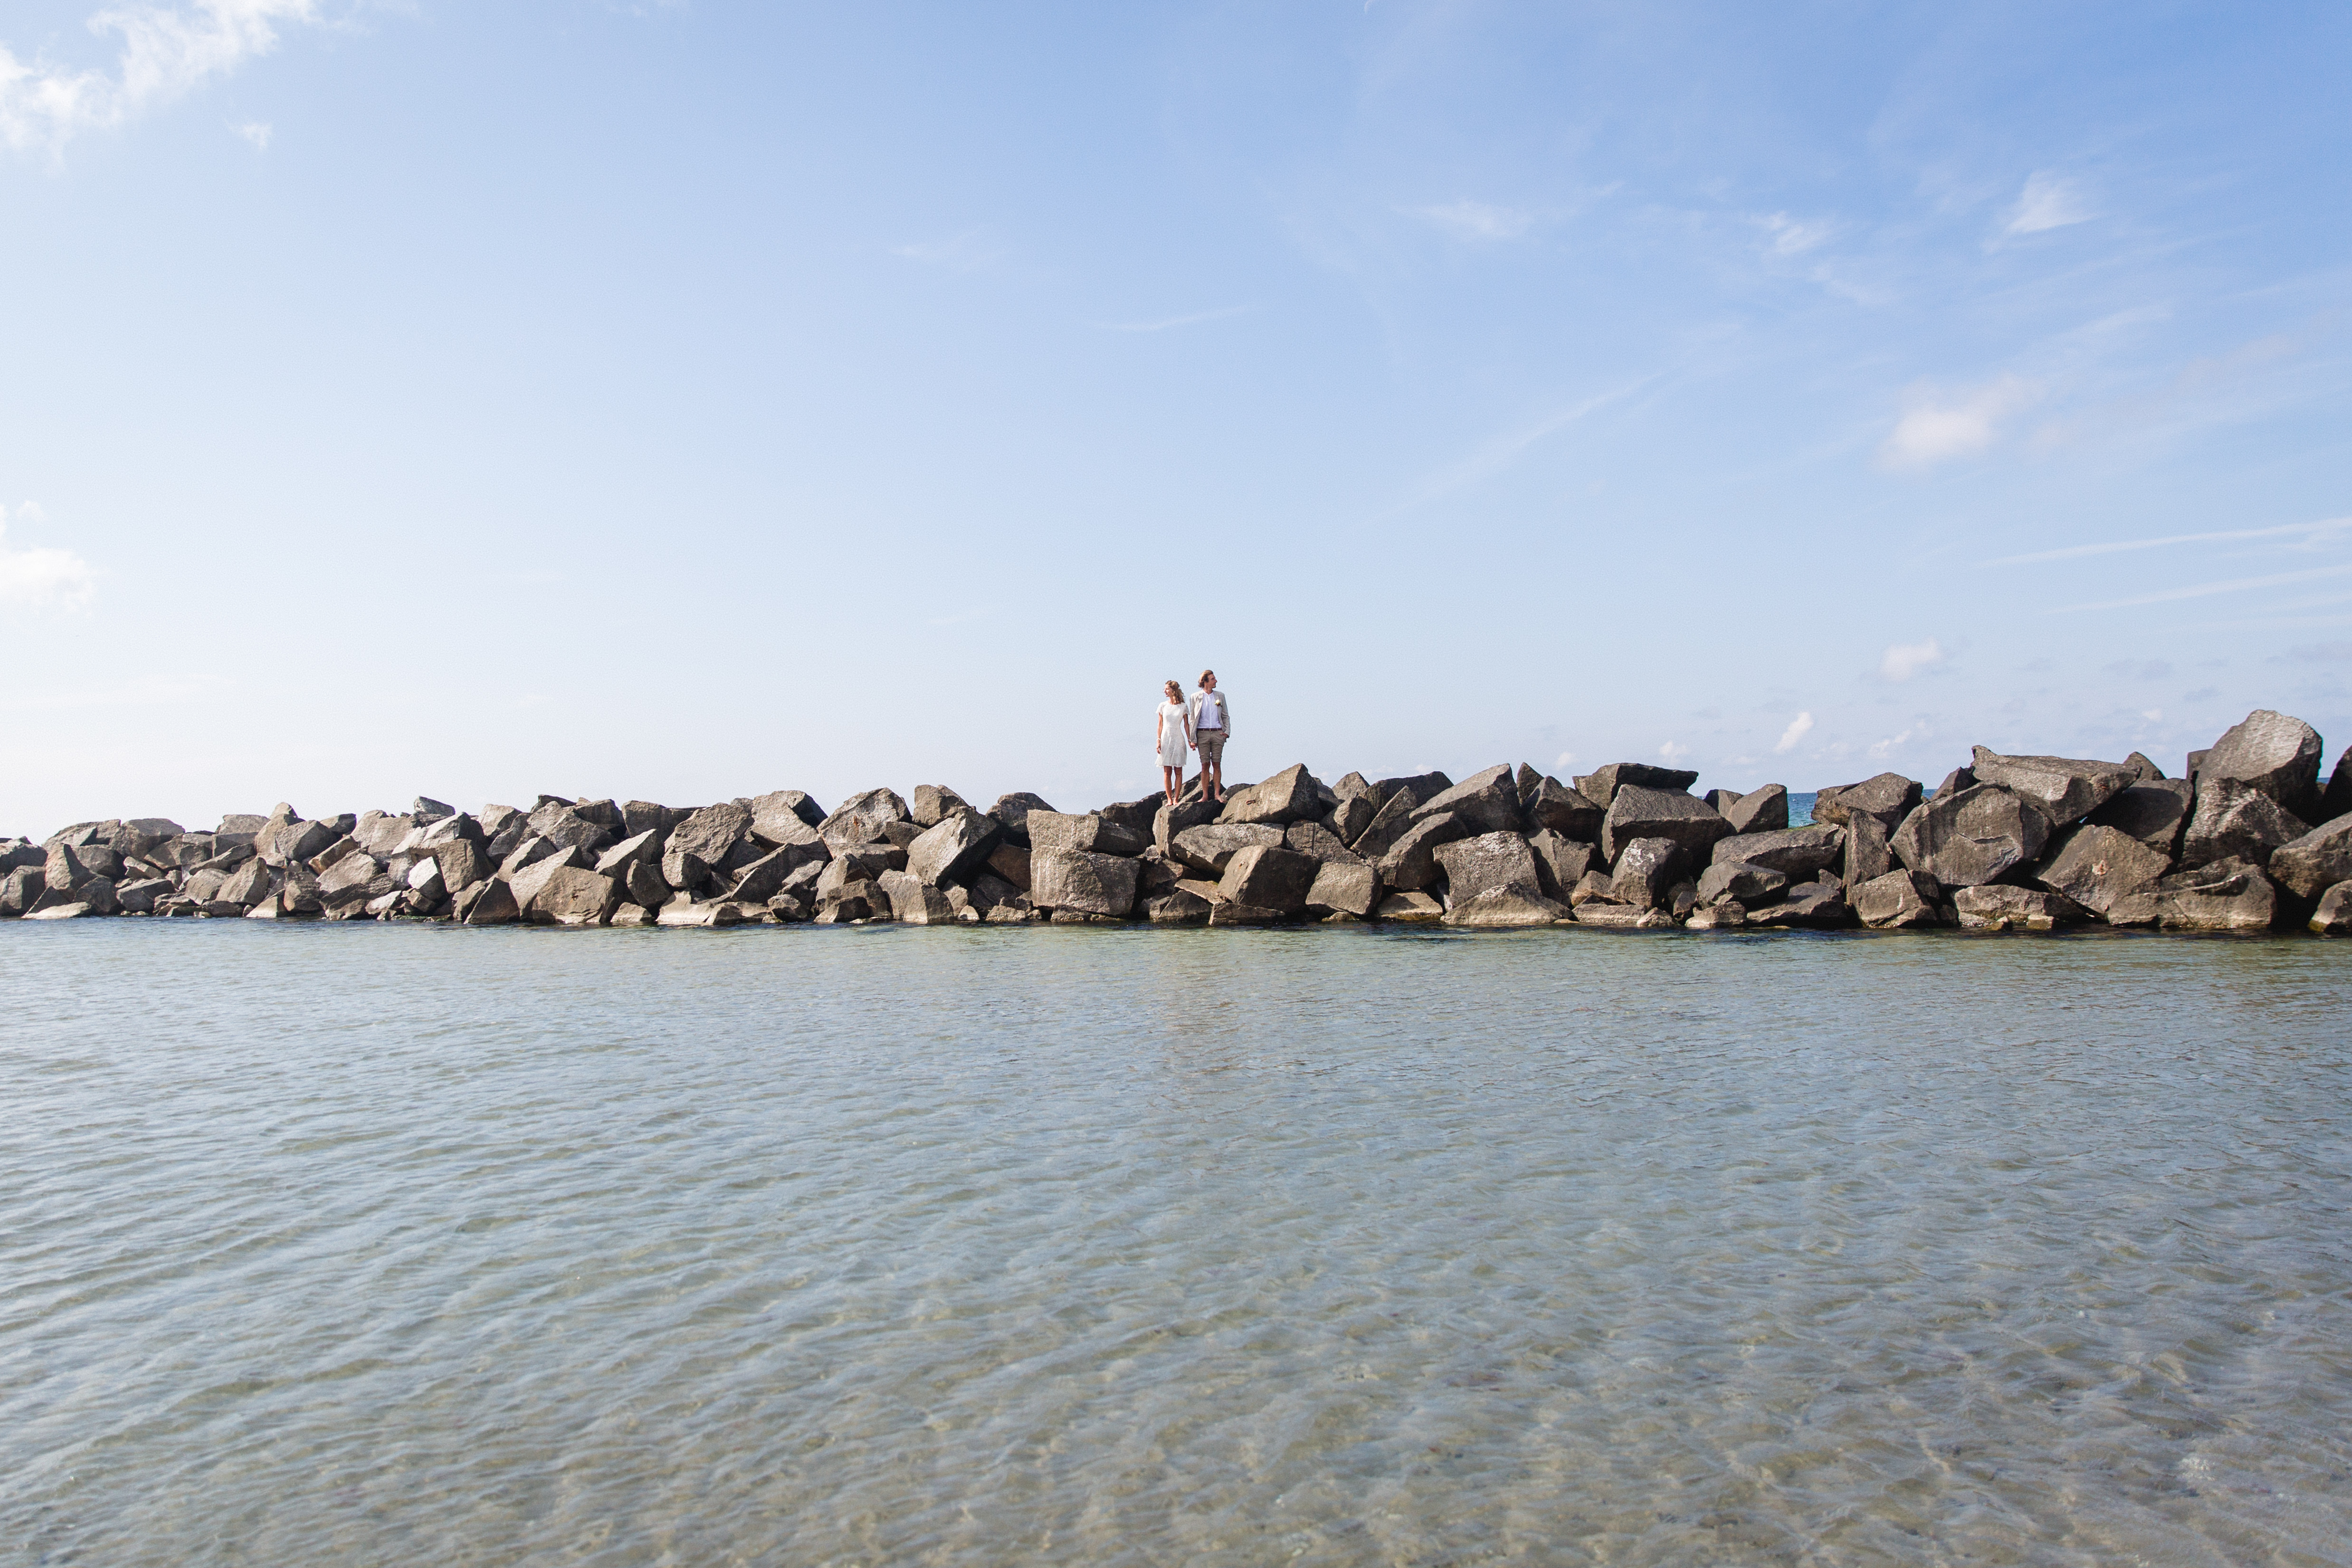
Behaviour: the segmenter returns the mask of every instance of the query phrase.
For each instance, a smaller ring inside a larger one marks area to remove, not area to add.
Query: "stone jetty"
[[[2097,925],[2171,930],[2352,934],[2352,751],[2322,780],[2322,737],[2299,719],[2263,709],[2231,728],[2174,779],[2137,752],[2120,762],[1995,753],[1982,747],[1934,789],[1892,772],[1819,792],[1811,823],[1792,826],[1785,787],[1691,795],[1696,774],[1629,761],[1565,781],[1503,763],[1458,782],[1441,773],[1325,784],[1299,764],[1207,803],[1194,789],[1172,809],[1159,796],[1075,814],[1024,792],[978,809],[944,786],[870,789],[832,808],[792,789],[695,808],[551,797],[467,813],[421,797],[405,811],[305,818],[288,804],[194,832],[164,818],[76,823],[41,841],[0,839],[0,915],[44,921],[111,915],[688,926],[790,923],[1261,925],[1305,921],[1431,923],[1466,927],[2052,929]]]

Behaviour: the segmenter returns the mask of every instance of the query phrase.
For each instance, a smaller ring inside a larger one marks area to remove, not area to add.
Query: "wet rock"
[[[1243,904],[1222,899],[1211,902],[1209,922],[1210,926],[1258,925],[1276,924],[1289,918],[1283,911],[1255,905]]]
[[[1745,924],[1748,925],[1779,925],[1813,929],[1836,929],[1853,924],[1853,912],[1843,896],[1842,883],[1810,882],[1791,884],[1778,902],[1746,906]]]
[[[2352,880],[2334,884],[2323,892],[2314,913],[2307,922],[2308,929],[2316,934],[2326,936],[2352,936]]]
[[[2008,787],[2040,810],[2054,830],[2079,821],[2139,780],[2137,770],[2122,763],[2042,756],[2006,756],[1979,746],[1973,748],[1971,769],[1979,783]]]
[[[2308,833],[2309,826],[2284,810],[2253,784],[2214,771],[2210,766],[2198,781],[2193,812],[2183,834],[2179,860],[2184,866],[2198,866],[2231,859],[2240,859],[2265,866],[2274,850]]]
[[[2049,820],[2042,810],[2004,786],[1980,783],[1924,803],[1906,817],[1889,841],[1894,853],[1906,868],[1928,875],[1944,887],[1972,887],[1989,884],[2032,862],[2039,854],[2049,834]]]
[[[1880,930],[1933,926],[1941,924],[1935,884],[1930,881],[1924,889],[1919,884],[1924,879],[1906,870],[1895,870],[1855,886],[1849,896],[1853,912],[1864,925]]]
[[[29,920],[66,920],[93,916],[100,913],[89,904],[76,900],[69,900],[63,903],[41,906],[26,914],[23,918]]]
[[[1662,838],[1637,839],[1626,843],[1616,860],[1611,888],[1613,901],[1644,909],[1666,906],[1669,891],[1682,876],[1688,859],[1679,843]]]
[[[1086,850],[1045,848],[1041,844],[1032,851],[1030,902],[1040,908],[1075,911],[1124,919],[1133,911],[1140,869],[1138,860]],[[1035,837],[1039,820],[1047,814],[1032,811],[1032,837]]]
[[[2303,721],[2272,710],[2257,710],[2226,732],[2205,755],[2195,777],[2200,800],[2209,782],[2225,780],[2246,786],[2270,799],[2287,813],[2300,819],[2320,809],[2317,789],[2323,750],[2319,735]]]
[[[1735,859],[1719,860],[1709,865],[1697,880],[1695,890],[1696,902],[1702,906],[1711,906],[1736,900],[1744,906],[1773,902],[1790,881],[1786,873],[1769,867]]]
[[[1368,916],[1380,907],[1384,893],[1374,868],[1360,860],[1321,862],[1305,899],[1307,912],[1321,915],[1342,913],[1360,917]]]
[[[1686,929],[1696,931],[1738,928],[1745,925],[1745,906],[1737,900],[1727,900],[1719,904],[1697,907],[1685,924]]]
[[[2242,859],[2228,859],[2167,876],[2158,883],[2158,923],[2166,928],[2203,931],[2265,931],[2273,925],[2279,913],[2277,889],[2261,866]],[[2215,777],[2210,765],[2200,777],[2200,797],[2207,782],[2231,784],[2241,782],[2225,775]]]
[[[985,863],[988,852],[995,846],[999,829],[993,820],[965,808],[955,810],[919,835],[907,850],[907,871],[924,884],[935,887],[963,878]]]
[[[2008,884],[1985,884],[1958,887],[1951,895],[1960,927],[1970,931],[2013,929],[2049,930],[2063,925],[2081,924],[2089,918],[2088,913],[2062,894]]]
[[[709,901],[676,900],[656,911],[654,921],[658,926],[677,928],[721,928],[746,923],[742,906],[730,901]],[[877,904],[887,910],[887,901],[871,882],[856,884],[859,891],[845,903],[848,907],[836,907],[833,913],[842,921],[875,918]]]
[[[1548,831],[1570,842],[1596,843],[1600,838],[1605,810],[1582,794],[1548,776],[1538,780],[1535,790],[1523,800],[1521,820],[1530,837]]]
[[[1279,844],[1252,846],[1237,852],[1229,862],[1218,884],[1222,901],[1247,908],[1276,911],[1286,916],[1302,913],[1321,863]],[[1213,908],[1212,922],[1217,921]]]
[[[1383,900],[1376,910],[1378,919],[1402,924],[1436,924],[1442,920],[1444,913],[1443,905],[1433,896],[1418,891],[1393,894]]]
[[[2268,870],[2273,879],[2299,899],[2309,900],[2321,896],[2328,887],[2352,878],[2352,815],[2344,815],[2279,847],[2269,856]]]
[[[1671,929],[1675,924],[1673,916],[1662,908],[1643,908],[1624,904],[1594,902],[1576,906],[1572,917],[1578,925],[1632,929]]]
[[[1247,848],[1282,845],[1286,841],[1284,829],[1268,824],[1237,825],[1220,824],[1187,829],[1176,835],[1170,847],[1170,855],[1178,862],[1221,878],[1234,855]]]
[[[727,867],[748,836],[752,813],[730,800],[689,812],[670,832],[666,842],[660,870],[664,881],[675,889],[688,890],[698,889]]]
[[[2170,857],[2177,852],[2182,831],[2193,808],[2193,788],[2187,780],[2158,779],[2140,781],[2118,793],[2089,816],[2089,822],[2123,831],[2147,847]]]
[[[1613,807],[1616,794],[1624,787],[1635,786],[1657,791],[1673,792],[1686,791],[1697,778],[1696,771],[1667,768],[1639,763],[1617,763],[1605,766],[1591,775],[1576,777],[1571,781],[1574,789],[1590,799],[1605,812]]]
[[[1470,836],[1468,824],[1449,811],[1412,823],[1375,862],[1381,883],[1397,891],[1423,891],[1431,888],[1441,870],[1434,855],[1439,848]]]
[[[1814,823],[1843,827],[1857,812],[1874,817],[1891,836],[1922,800],[1921,782],[1889,771],[1852,785],[1835,787],[1819,791],[1812,810]]]
[[[1141,833],[1118,826],[1098,814],[1066,814],[1032,809],[1026,820],[1032,850],[1040,853],[1048,850],[1122,856],[1139,856],[1150,843]]]
[[[1638,839],[1668,839],[1682,847],[1693,864],[1706,864],[1717,841],[1731,835],[1731,825],[1701,800],[1686,794],[1664,790],[1620,780],[1604,820],[1601,845],[1604,858],[1614,865],[1622,847]]]
[[[1722,838],[1714,844],[1707,859],[1709,862],[1743,862],[1778,871],[1792,882],[1809,879],[1843,862],[1846,833],[1843,828],[1817,826]]]
[[[1789,826],[1789,793],[1784,786],[1773,782],[1741,796],[1727,809],[1718,809],[1718,814],[1730,823],[1734,836],[1786,830]]]
[[[1145,918],[1157,925],[1198,925],[1208,923],[1212,906],[1210,902],[1180,885],[1146,901],[1143,911]]]
[[[1549,925],[1570,917],[1570,910],[1528,887],[1514,884],[1486,887],[1466,900],[1456,899],[1443,919],[1447,925],[1468,928],[1522,928]]]
[[[1592,868],[1597,858],[1597,847],[1590,842],[1573,841],[1556,831],[1545,829],[1531,835],[1528,841],[1537,865],[1538,892],[1556,901],[1564,902],[1580,879]]]
[[[1227,792],[1227,801],[1216,821],[1222,825],[1271,824],[1280,826],[1321,815],[1320,787],[1302,763],[1291,767],[1257,784]]]
[[[2152,894],[2158,881],[2171,870],[2170,858],[2116,829],[2086,822],[2063,832],[2053,842],[2047,862],[2035,874],[2035,881],[2103,917],[2122,900]]]
[[[1460,820],[1469,833],[1478,835],[1505,831],[1516,833],[1520,822],[1519,802],[1510,766],[1507,764],[1491,767],[1435,795],[1413,810],[1412,821],[1418,823],[1449,812]]]

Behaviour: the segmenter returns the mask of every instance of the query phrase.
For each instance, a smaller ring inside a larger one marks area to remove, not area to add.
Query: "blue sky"
[[[694,802],[778,788],[1035,789],[1068,808],[1146,793],[1158,683],[1214,664],[1236,699],[1235,777],[1304,760],[1327,776],[1528,760],[1566,776],[1613,759],[1677,758],[1710,785],[1817,787],[1894,768],[1933,781],[1972,745],[2179,762],[2253,706],[2279,706],[2352,742],[2351,13],[2340,6],[1541,6],[1461,4],[854,6],[235,0],[116,7],[20,0],[0,23],[0,271],[8,373],[0,379],[1,831],[42,833],[79,816],[392,807],[421,790],[467,805],[552,791]]]

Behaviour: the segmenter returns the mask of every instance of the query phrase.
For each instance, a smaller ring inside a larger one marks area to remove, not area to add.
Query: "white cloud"
[[[2049,172],[2037,172],[2030,175],[2003,230],[2006,235],[2020,236],[2083,223],[2097,215],[2087,205],[2076,184]]]
[[[1576,761],[1576,755],[1570,751],[1563,751],[1556,758],[1555,768],[1564,771],[1573,767]]]
[[[1403,210],[1409,214],[1433,224],[1459,240],[1490,242],[1517,238],[1532,227],[1534,214],[1527,211],[1465,199],[1447,204]]]
[[[1800,713],[1788,726],[1773,747],[1775,754],[1787,754],[1814,727],[1814,720],[1809,710]]]
[[[2143,710],[2141,716],[2145,719],[2152,722],[2160,721],[2164,716],[2161,708],[2153,708],[2147,710]]]
[[[2000,422],[2035,402],[2042,392],[2038,384],[2015,376],[2004,376],[1984,385],[1950,393],[1922,391],[1913,393],[1910,405],[1881,447],[1881,462],[1892,468],[1919,468],[1980,452],[1993,443]]]
[[[232,128],[235,133],[250,143],[258,152],[266,152],[273,133],[271,124],[260,121],[250,121]]]
[[[1178,328],[1228,319],[1250,312],[1255,307],[1248,305],[1236,305],[1171,317],[1134,321],[1097,323],[1102,329],[1130,333],[1156,333]]]
[[[1931,638],[1918,643],[1889,645],[1885,651],[1880,668],[1882,678],[1893,682],[1907,682],[1922,670],[1943,662],[1947,655],[1936,639]]]
[[[1786,213],[1776,213],[1759,221],[1770,236],[1768,246],[1770,254],[1782,256],[1793,256],[1816,248],[1829,238],[1832,231],[1828,224],[1809,224],[1791,219]]]
[[[1885,738],[1874,743],[1867,748],[1869,756],[1877,759],[1885,759],[1898,747],[1906,744],[1924,733],[1923,727],[1914,726],[1892,737]]]
[[[89,602],[95,591],[95,575],[86,561],[69,551],[53,548],[14,549],[7,544],[5,513],[0,509],[0,605],[32,609],[62,610],[79,609]],[[38,508],[28,504],[18,508],[19,517],[39,517]]]
[[[0,43],[0,143],[18,152],[38,147],[58,152],[72,136],[87,131],[116,128],[276,47],[278,24],[317,20],[317,0],[200,0],[187,8],[133,4],[100,11],[88,19],[90,32],[121,37],[121,47],[114,70],[75,70],[37,58],[24,61]]]
[[[1675,742],[1670,741],[1660,745],[1659,755],[1671,766],[1690,754],[1691,747]]]

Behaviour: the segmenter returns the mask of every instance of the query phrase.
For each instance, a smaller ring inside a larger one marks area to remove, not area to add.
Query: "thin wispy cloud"
[[[1413,506],[1483,481],[1507,470],[1544,440],[1596,412],[1633,393],[1654,377],[1644,378],[1560,409],[1487,442],[1465,460],[1438,473],[1423,483],[1406,503]]]
[[[1814,719],[1809,711],[1802,711],[1788,725],[1772,748],[1775,754],[1785,754],[1792,750],[1814,727]]]
[[[2079,224],[2096,216],[2076,183],[2049,172],[2037,172],[2029,176],[2015,205],[2011,208],[2002,232],[2005,235],[2021,236]]]
[[[201,0],[186,7],[136,5],[100,10],[87,21],[91,33],[121,40],[111,69],[75,69],[39,58],[23,59],[0,42],[0,143],[16,152],[44,150],[56,153],[79,133],[119,128],[275,48],[282,25],[312,23],[320,19],[317,0]]]
[[[89,564],[72,551],[50,547],[15,548],[8,543],[6,509],[0,507],[0,607],[45,611],[74,610],[88,604],[95,593],[95,575]],[[40,508],[28,504],[17,508],[19,517],[39,519]]]
[[[1801,222],[1783,213],[1776,213],[1758,221],[1767,233],[1767,251],[1777,256],[1795,256],[1817,248],[1831,237],[1833,229],[1827,224]]]
[[[1897,470],[1920,469],[1983,452],[1994,443],[2005,421],[2040,399],[2040,385],[2011,374],[1977,387],[1948,392],[1920,389],[1912,393],[1911,405],[1879,448],[1882,465]]]
[[[2029,564],[2191,544],[2225,542],[2303,536],[2306,544],[2327,542],[2352,527],[2352,516],[2305,524],[2283,525],[2260,528],[2201,532],[2083,545],[2000,558],[1983,563],[1987,566]]]
[[[1189,326],[1229,319],[1248,313],[1256,307],[1249,305],[1237,305],[1161,319],[1128,322],[1108,322],[1095,323],[1100,329],[1128,333],[1156,333]]]
[[[2105,610],[2163,603],[2352,574],[2352,562],[2341,565],[2205,583],[2139,596],[2055,607],[2048,614]]]
[[[916,242],[890,247],[890,254],[909,260],[959,273],[973,272],[993,265],[1007,256],[1006,247],[982,228],[972,228],[940,240]]]
[[[1496,242],[1521,237],[1532,227],[1536,214],[1525,210],[1465,199],[1442,204],[1400,209],[1408,214],[1429,223],[1458,239],[1475,242]]]
[[[250,121],[233,127],[234,133],[249,143],[258,152],[267,152],[273,134],[272,126],[267,122]]]
[[[1947,656],[1937,639],[1930,638],[1919,643],[1890,645],[1884,652],[1879,672],[1883,679],[1897,683],[1906,682],[1923,671],[1944,662]]]

